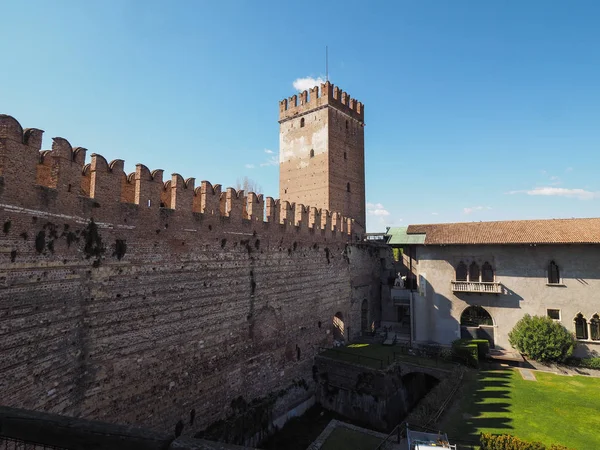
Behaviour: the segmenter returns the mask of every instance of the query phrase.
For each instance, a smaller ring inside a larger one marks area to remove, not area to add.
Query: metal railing
[[[332,352],[338,355],[343,355],[343,358],[339,358],[346,362],[354,362],[376,368],[382,369],[393,362],[392,358],[387,357],[387,363],[384,359],[362,355],[349,351],[340,350],[335,348],[331,348],[319,347],[319,354],[327,352]]]
[[[456,281],[452,280],[451,282],[452,292],[488,293],[497,294],[502,294],[502,287],[501,283],[493,282],[482,282],[460,281]]]
[[[417,347],[395,343],[392,352],[384,358],[363,355],[352,351],[335,348],[331,348],[319,347],[319,355],[328,352],[333,353],[332,357],[337,360],[365,365],[377,369],[383,369],[395,362],[400,362],[425,367],[434,367],[439,368],[445,366],[455,366],[460,363],[465,364],[467,362],[458,360],[456,355],[444,350],[441,346],[435,345],[425,345]],[[428,360],[428,364],[423,364],[424,359]],[[413,358],[406,358],[407,356]]]
[[[407,437],[407,429],[416,430],[433,433],[439,433],[439,430],[428,427],[410,424],[405,421],[403,421],[395,427],[390,433],[374,450],[391,450],[397,445],[401,443],[402,439]],[[474,450],[478,449],[480,445],[479,441],[475,441],[455,439],[448,437],[451,446],[447,448],[459,450]],[[441,450],[444,447],[440,447]]]
[[[395,304],[409,304],[410,302],[412,291],[408,289],[397,287],[391,287],[391,293],[392,299]]]

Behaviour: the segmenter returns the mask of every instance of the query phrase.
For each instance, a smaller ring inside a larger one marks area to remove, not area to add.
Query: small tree
[[[559,323],[547,317],[541,316],[531,316],[527,313],[515,326],[509,334],[509,341],[511,345],[522,353],[535,360],[544,361],[563,361],[567,358],[572,355],[576,342],[574,336]]]
[[[254,192],[256,194],[262,193],[262,187],[255,181],[251,179],[244,175],[243,179],[237,179],[236,182],[235,189],[239,191],[240,190],[244,190],[244,193],[247,194],[250,192]]]

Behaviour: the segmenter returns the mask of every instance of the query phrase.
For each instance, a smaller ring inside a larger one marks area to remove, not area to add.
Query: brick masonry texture
[[[170,431],[180,419],[185,423],[187,436],[230,414],[232,400],[242,396],[247,402],[284,388],[303,378],[308,384],[307,397],[312,393],[312,360],[320,345],[332,345],[332,315],[341,311],[349,334],[360,331],[362,301],[369,302],[369,321],[378,320],[382,259],[389,257],[387,249],[353,242],[352,222],[335,213],[290,204],[252,194],[247,195],[206,182],[194,190],[194,181],[175,174],[164,184],[161,171],[151,172],[141,163],[133,174],[125,175],[121,159],[108,163],[101,155],[92,155],[90,164],[85,164],[85,151],[55,137],[52,151],[40,152],[42,131],[34,129],[23,130],[14,118],[0,115],[0,279],[0,404]],[[188,423],[192,408],[196,418],[192,426]]]
[[[353,218],[358,226],[364,229],[365,225],[364,115],[364,106],[332,84],[328,82],[310,89],[310,97],[307,91],[280,102],[280,198],[292,202],[308,204],[321,208],[339,212],[345,216]]]

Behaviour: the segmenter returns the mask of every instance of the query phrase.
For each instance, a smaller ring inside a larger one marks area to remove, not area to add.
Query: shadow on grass
[[[502,387],[507,388],[510,384],[508,380],[484,380],[479,383],[479,384],[482,388],[489,387]]]
[[[513,429],[510,411],[512,407],[510,385],[511,372],[508,368],[501,370],[482,370],[478,372],[470,387],[465,389],[459,408],[449,423],[448,435],[461,440],[478,441],[481,429],[493,429],[495,433],[503,433],[510,434],[510,430]]]
[[[511,405],[510,403],[494,403],[486,404],[482,403],[482,404],[477,405],[477,411],[480,413],[508,413]]]

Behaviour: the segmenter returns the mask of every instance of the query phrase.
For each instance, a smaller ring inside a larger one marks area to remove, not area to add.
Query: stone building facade
[[[332,211],[339,211],[342,215],[352,218],[362,231],[365,227],[364,109],[364,105],[354,99],[337,87],[328,82],[317,87],[293,96],[280,102],[280,198],[298,204],[307,204]]]
[[[419,284],[406,296],[410,298],[412,317],[412,340],[419,342],[433,342],[448,344],[462,336],[477,335],[491,339],[497,349],[511,349],[507,335],[525,314],[548,316],[560,322],[578,337],[578,355],[593,354],[600,349],[600,219],[566,219],[562,220],[545,220],[465,223],[409,226],[407,232],[411,242],[406,248],[411,247],[414,257],[410,262]],[[384,306],[382,321],[391,317]],[[395,288],[398,293],[409,290]]]

